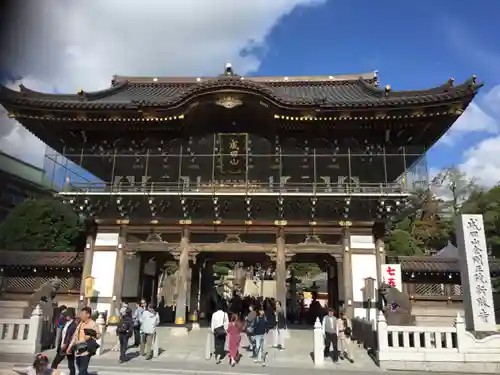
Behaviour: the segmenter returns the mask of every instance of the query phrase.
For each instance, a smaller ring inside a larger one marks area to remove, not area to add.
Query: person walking
[[[146,304],[145,300],[141,300],[140,302],[136,303],[136,308],[133,314],[134,330],[134,345],[135,347],[139,347],[141,343],[141,331],[140,320],[142,315],[145,310],[146,306]]]
[[[286,342],[288,332],[286,328],[286,318],[281,304],[278,300],[276,303],[275,315],[276,323],[275,327],[273,331],[274,337],[274,344],[273,346],[279,350],[285,350],[285,340]]]
[[[256,352],[256,357],[253,362],[259,363],[263,366],[265,366],[265,362],[266,356],[264,351],[265,341],[265,336],[269,330],[268,328],[268,324],[263,308],[259,307],[257,315],[253,325],[254,329],[255,340]]]
[[[119,362],[121,363],[125,362],[126,358],[126,354],[128,347],[128,343],[134,332],[134,323],[132,317],[132,311],[128,308],[124,309],[121,309],[121,313],[120,322],[116,329],[116,333],[118,337],[119,345]]]
[[[325,346],[324,347],[324,354],[325,358],[331,355],[332,360],[337,363],[338,359],[338,328],[337,319],[334,314],[334,310],[330,308],[328,311],[328,315],[323,318],[322,325]],[[330,347],[332,347],[332,351],[330,353]]]
[[[216,363],[219,364],[225,355],[225,344],[229,322],[228,314],[223,310],[223,304],[219,303],[217,310],[213,313],[211,321],[211,330],[213,334],[214,338],[214,351]]]
[[[66,320],[63,313],[67,310],[67,306],[63,305],[61,305],[57,310],[57,314],[55,323],[56,327],[56,333],[55,338],[54,347],[57,348],[57,345],[60,341],[62,331],[64,326],[66,322]]]
[[[153,358],[153,344],[155,337],[156,329],[160,321],[158,313],[155,310],[154,306],[151,303],[147,308],[142,314],[140,320],[142,338],[140,346],[140,354],[146,357],[147,361]]]
[[[352,363],[355,362],[350,352],[348,345],[348,341],[347,337],[350,331],[350,327],[349,322],[346,315],[342,314],[340,319],[337,320],[337,325],[338,345],[338,349],[340,356],[340,360],[345,358]]]
[[[255,341],[254,328],[253,324],[257,316],[257,312],[255,310],[253,305],[248,305],[249,312],[245,319],[245,332],[247,336],[250,345],[249,350],[251,350],[253,354],[252,357],[255,357],[256,355]]]
[[[229,362],[230,366],[234,367],[236,363],[239,359],[239,350],[241,339],[241,333],[244,325],[240,320],[238,314],[232,314],[229,325],[227,330],[229,343],[228,348],[229,346]]]
[[[61,334],[59,335],[59,339],[56,343],[56,354],[52,361],[51,368],[55,370],[62,361],[66,358],[68,363],[69,375],[76,375],[75,362],[75,357],[73,352],[69,353],[65,353],[75,333],[77,326],[75,319],[76,312],[74,308],[71,307],[66,309],[62,313],[63,322],[62,327]]]
[[[100,338],[100,331],[99,327],[94,320],[91,319],[92,313],[92,309],[89,307],[83,307],[80,311],[80,321],[74,333],[73,338],[66,352],[68,355],[74,351],[75,355],[75,361],[78,368],[78,375],[88,375],[88,367],[91,359],[98,347],[96,340]]]

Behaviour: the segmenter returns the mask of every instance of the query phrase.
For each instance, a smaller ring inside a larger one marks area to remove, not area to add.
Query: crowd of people
[[[229,364],[233,366],[237,363],[240,357],[239,349],[242,335],[246,335],[250,344],[251,357],[264,367],[266,362],[265,343],[266,334],[271,336],[272,346],[278,350],[285,350],[286,340],[290,337],[288,332],[286,315],[280,302],[270,298],[259,298],[247,297],[241,298],[235,293],[230,301],[220,300],[212,316],[210,325],[214,340],[213,354],[217,363],[221,362],[225,355],[225,344],[228,339]],[[348,338],[351,332],[351,325],[345,314],[336,315],[334,309],[330,308],[326,310],[317,303],[313,303],[311,310],[314,319],[318,316],[322,321],[322,327],[325,344],[325,357],[331,357],[335,363],[340,359],[346,359],[353,363],[352,355],[348,348]]]
[[[273,347],[279,350],[284,350],[286,341],[288,334],[285,313],[279,301],[275,302],[273,299],[255,300],[256,304],[247,304],[248,299],[240,299],[235,295],[228,305],[223,300],[219,301],[216,311],[212,314],[210,326],[213,334],[214,342],[213,353],[215,357],[216,363],[220,363],[225,356],[226,339],[228,342],[228,358],[230,366],[235,366],[241,357],[240,352],[240,347],[242,334],[246,334],[250,345],[247,349],[252,353],[251,356],[255,362],[265,366],[266,354],[264,350],[265,344],[265,336],[272,333],[273,341]]]
[[[58,331],[55,344],[56,353],[50,365],[48,356],[43,353],[36,355],[32,366],[28,371],[28,375],[62,375],[62,373],[58,368],[61,362],[66,359],[70,375],[75,375],[77,366],[79,375],[88,375],[88,369],[91,357],[96,354],[99,347],[98,341],[101,335],[99,327],[92,318],[92,311],[90,307],[83,307],[79,312],[78,317],[75,309],[71,307],[67,308],[64,307],[61,311],[58,321]]]
[[[286,314],[280,302],[271,298],[253,297],[240,297],[236,292],[229,301],[221,298],[213,302],[211,309],[212,313],[208,318],[213,336],[212,354],[218,364],[226,357],[226,345],[228,349],[227,357],[230,366],[235,366],[241,358],[240,350],[242,335],[246,335],[249,345],[246,349],[251,353],[251,358],[257,363],[265,367],[266,359],[265,342],[270,339],[275,350],[285,350],[289,336]],[[44,354],[37,355],[28,375],[63,375],[57,367],[66,359],[70,375],[76,375],[76,367],[79,375],[88,375],[88,369],[91,358],[99,348],[100,329],[92,317],[91,307],[83,307],[77,316],[75,309],[62,306],[57,323],[57,332],[55,345],[56,353],[50,365],[48,357]],[[141,355],[148,359],[153,358],[153,346],[156,329],[160,322],[160,318],[153,305],[142,300],[136,304],[134,311],[124,302],[119,310],[120,320],[116,328],[120,364],[125,361],[130,339],[133,339],[133,346],[138,347]],[[336,317],[334,309],[318,309],[313,310],[313,315],[321,318],[325,343],[325,357],[331,356],[334,362],[345,358],[352,362],[352,357],[349,352],[347,338],[350,334],[350,324],[344,313]]]

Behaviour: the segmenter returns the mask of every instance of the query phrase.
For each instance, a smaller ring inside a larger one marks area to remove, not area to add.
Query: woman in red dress
[[[241,333],[243,330],[243,323],[241,323],[237,314],[232,314],[229,325],[227,330],[228,334],[229,342],[228,344],[229,348],[229,363],[232,367],[236,364],[239,354],[239,348],[241,340]]]

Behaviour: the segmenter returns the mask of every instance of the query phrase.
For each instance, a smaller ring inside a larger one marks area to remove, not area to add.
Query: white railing
[[[402,326],[388,326],[383,314],[379,314],[377,325],[377,332],[378,344],[376,350],[379,366],[384,369],[393,370],[417,370],[467,372],[495,373],[500,366],[500,334],[490,333],[477,336],[470,332],[466,331],[464,320],[458,313],[453,327]]]
[[[41,351],[43,324],[44,319],[42,310],[40,306],[37,306],[33,311],[31,317],[26,319],[0,319],[0,353],[17,353],[15,354],[37,353]]]

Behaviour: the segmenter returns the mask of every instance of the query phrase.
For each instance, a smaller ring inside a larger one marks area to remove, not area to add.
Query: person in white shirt
[[[328,311],[328,315],[323,318],[322,324],[322,328],[325,342],[324,353],[325,358],[330,355],[330,347],[332,347],[332,353],[331,351],[333,361],[336,362],[338,361],[338,328],[337,319],[334,314],[334,310],[330,308]]]
[[[212,315],[211,322],[211,330],[214,336],[214,351],[216,362],[220,363],[225,354],[225,343],[227,334],[227,330],[229,325],[229,319],[228,315],[224,310],[222,306],[219,306],[216,312]]]

